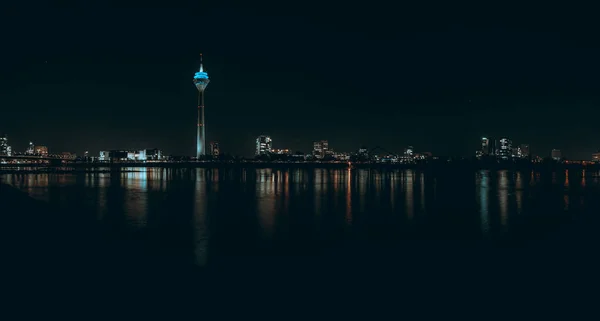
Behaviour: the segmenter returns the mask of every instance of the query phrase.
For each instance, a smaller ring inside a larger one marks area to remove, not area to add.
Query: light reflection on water
[[[543,192],[543,188],[556,188],[564,190],[555,201],[565,204],[561,211],[572,211],[574,207],[569,198],[574,189],[584,190],[598,187],[598,172],[565,172],[540,175],[536,172],[502,171],[483,171],[463,173],[459,177],[412,170],[322,169],[241,169],[237,170],[217,169],[182,169],[137,168],[122,171],[64,174],[41,173],[31,174],[7,174],[2,176],[2,181],[17,187],[35,198],[67,208],[79,201],[90,209],[90,213],[110,231],[125,233],[146,232],[160,240],[173,238],[180,240],[182,247],[191,247],[196,264],[205,266],[214,252],[219,253],[219,240],[235,238],[237,235],[227,235],[228,230],[209,225],[209,221],[225,221],[229,224],[247,224],[237,227],[243,231],[257,229],[256,233],[247,233],[245,243],[252,244],[251,238],[258,237],[275,245],[283,241],[302,243],[317,237],[335,238],[385,236],[390,233],[403,233],[408,229],[407,221],[419,222],[419,228],[426,232],[440,227],[436,217],[449,216],[457,219],[444,220],[443,229],[457,231],[456,235],[482,235],[486,238],[508,233],[520,227],[512,220],[527,218],[530,214],[532,199],[553,197],[553,193]],[[448,192],[460,199],[455,203],[464,205],[460,211],[450,212],[439,203]],[[189,228],[173,228],[174,224],[187,224]],[[190,233],[187,238],[172,233]],[[582,207],[584,203],[583,194],[579,197]],[[473,224],[467,224],[470,217],[474,219]],[[256,227],[250,224],[255,217]],[[545,200],[541,203],[549,204],[550,200]],[[337,234],[346,231],[343,237]]]

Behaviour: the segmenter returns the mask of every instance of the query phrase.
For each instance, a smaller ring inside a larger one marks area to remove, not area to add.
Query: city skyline
[[[325,138],[340,151],[353,151],[362,146],[382,146],[399,154],[408,144],[437,155],[472,156],[481,136],[504,137],[531,145],[531,153],[546,157],[555,148],[571,159],[587,159],[600,148],[597,121],[600,100],[595,93],[600,86],[596,74],[600,73],[600,64],[596,61],[597,49],[582,46],[580,29],[566,24],[551,32],[516,24],[508,25],[507,19],[489,19],[493,27],[466,28],[443,19],[399,19],[385,13],[375,17],[369,9],[348,12],[349,19],[333,15],[335,6],[327,3],[318,14],[303,9],[285,16],[275,10],[214,5],[198,12],[145,10],[142,16],[114,12],[105,8],[14,12],[0,23],[28,25],[8,37],[6,45],[16,49],[4,53],[0,104],[3,108],[0,131],[8,134],[14,151],[24,149],[30,140],[48,146],[50,150],[97,153],[101,150],[132,146],[136,148],[159,148],[172,155],[195,155],[197,147],[190,140],[195,128],[197,90],[189,85],[189,73],[197,68],[199,51],[210,57],[211,85],[205,118],[210,119],[205,141],[219,141],[222,152],[249,157],[254,154],[254,138],[266,133],[287,149],[311,152],[312,142]],[[200,40],[184,42],[179,39],[195,39],[197,20],[208,26],[229,26],[204,29]],[[360,31],[353,27],[354,17],[366,23]],[[143,28],[148,17],[160,22]]]

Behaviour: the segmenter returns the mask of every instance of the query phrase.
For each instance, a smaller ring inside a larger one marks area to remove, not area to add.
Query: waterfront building
[[[0,156],[11,156],[7,154],[10,152],[9,151],[8,138],[5,134],[1,136],[0,137]]]
[[[219,143],[217,142],[211,142],[210,145],[210,155],[214,157],[219,157],[221,152],[220,151]]]
[[[551,158],[554,160],[558,161],[562,159],[562,155],[561,151],[557,149],[553,149],[551,152]]]
[[[516,155],[520,158],[529,158],[530,155],[529,146],[528,144],[521,144],[518,149],[518,155]]]
[[[322,141],[317,141],[313,142],[313,156],[318,159],[322,159],[323,158],[329,154],[329,150],[328,141],[326,140],[320,140]]]
[[[42,156],[48,156],[48,148],[47,146],[43,146],[39,145],[41,146],[35,146],[34,149],[34,154]]]
[[[35,148],[34,143],[30,141],[28,147],[25,152],[26,155],[34,155],[35,153]]]
[[[600,151],[597,152],[592,154],[592,160],[596,162],[600,162]]]
[[[512,142],[509,138],[503,138],[499,140],[500,145],[499,143],[498,155],[501,159],[506,160],[510,159],[513,155]]]
[[[274,154],[283,155],[291,155],[292,153],[293,152],[289,149],[272,149],[272,153]]]
[[[256,140],[256,148],[255,155],[267,155],[271,153],[272,151],[272,141],[270,137],[271,136],[261,135]]]
[[[488,156],[490,153],[490,142],[488,138],[484,137],[481,140],[481,150],[479,154],[479,155]]]

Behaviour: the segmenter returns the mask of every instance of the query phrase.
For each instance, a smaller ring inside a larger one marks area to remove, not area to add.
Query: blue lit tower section
[[[207,73],[203,69],[202,58],[202,54],[200,54],[200,66],[199,71],[195,73],[193,81],[199,93],[198,98],[198,108],[197,131],[197,159],[205,155],[205,130],[204,107],[204,91],[207,86],[209,82],[209,78]]]

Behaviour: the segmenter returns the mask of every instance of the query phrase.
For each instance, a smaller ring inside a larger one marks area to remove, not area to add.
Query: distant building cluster
[[[165,159],[161,150],[155,149],[141,149],[139,150],[120,150],[100,151],[98,161],[103,162],[125,162],[148,161],[161,161]]]
[[[481,140],[481,146],[480,150],[476,151],[476,156],[479,158],[486,157],[490,157],[503,160],[522,159],[529,159],[530,155],[529,144],[522,144],[514,147],[512,140],[508,138],[494,139],[483,137]]]

